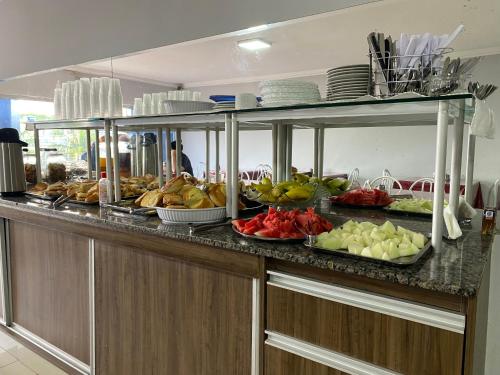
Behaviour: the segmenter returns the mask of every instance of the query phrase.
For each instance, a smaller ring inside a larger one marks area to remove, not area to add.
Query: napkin
[[[456,239],[462,236],[462,232],[460,227],[456,218],[453,214],[450,208],[450,206],[448,206],[444,209],[443,214],[445,223],[448,233],[448,238],[451,239]]]
[[[475,105],[475,111],[471,123],[471,128],[470,132],[473,135],[490,139],[494,139],[495,135],[494,118],[493,112],[486,102],[485,100],[478,100],[477,98]]]
[[[477,215],[477,213],[475,209],[464,199],[465,198],[461,196],[459,197],[458,216],[459,218],[470,219]]]

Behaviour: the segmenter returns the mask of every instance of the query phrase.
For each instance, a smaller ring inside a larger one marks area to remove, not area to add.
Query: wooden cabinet
[[[229,273],[215,269],[170,258],[134,248],[96,241],[95,258],[96,375],[118,374],[123,375],[149,374],[250,375],[251,371],[252,336],[252,278]],[[165,247],[175,246],[175,241],[165,242]]]
[[[90,361],[89,293],[89,240],[84,237],[15,221],[9,221],[12,309],[13,324],[18,325],[86,364]]]
[[[437,374],[457,375],[462,373],[462,363],[464,344],[464,316],[460,314],[348,289],[277,273],[270,281],[267,288],[267,330],[272,333],[278,333],[297,340],[291,347],[311,344],[332,352],[331,356],[344,355],[351,359],[372,364],[384,370],[408,375]],[[265,356],[272,363],[266,363],[266,368],[272,368],[282,362],[283,353],[275,356],[276,352],[272,351]]]

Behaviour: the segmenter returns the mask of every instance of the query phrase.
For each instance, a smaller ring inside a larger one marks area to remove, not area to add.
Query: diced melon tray
[[[416,263],[430,248],[431,242],[424,234],[410,230],[400,226],[395,226],[389,220],[380,226],[370,222],[358,222],[351,220],[342,225],[340,228],[333,229],[329,232],[325,232],[319,235],[315,243],[309,246],[314,249],[333,254],[373,260],[379,262],[402,266],[410,265]]]

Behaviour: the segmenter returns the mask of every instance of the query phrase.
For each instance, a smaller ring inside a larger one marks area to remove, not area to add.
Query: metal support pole
[[[97,129],[95,129],[95,164],[96,176],[96,180],[99,180],[101,173],[100,155],[99,138],[99,130]]]
[[[38,183],[42,182],[41,160],[40,143],[39,135],[39,131],[36,127],[36,125],[35,124],[34,133],[34,139],[35,153],[36,159],[35,164],[36,162],[36,182]]]
[[[92,180],[92,171],[91,152],[91,133],[90,129],[87,129],[85,132],[86,138],[86,142],[87,160],[88,176],[88,180]]]
[[[210,130],[207,128],[205,132],[205,147],[206,145],[205,154],[205,180],[208,184],[210,181]]]
[[[218,127],[215,131],[215,182],[218,183],[220,182],[220,130]]]
[[[469,132],[467,150],[467,159],[465,181],[465,198],[466,202],[472,205],[473,203],[473,189],[472,191],[473,185],[474,168],[475,154],[475,150],[476,136],[471,134],[470,133],[470,126],[469,128]]]
[[[1,270],[1,277],[0,282],[3,311],[3,323],[7,326],[12,326],[12,309],[11,286],[10,254],[9,224],[7,219],[0,218],[0,248]]]
[[[319,129],[318,140],[318,177],[322,179],[324,172],[324,145],[325,131],[324,127]]]
[[[145,173],[143,173],[142,164],[143,157],[142,153],[141,140],[141,134],[140,132],[136,132],[136,166],[135,164],[136,172],[136,176],[141,176]]]
[[[318,154],[319,156],[319,128],[314,128],[314,138],[313,143],[314,141],[313,152],[313,174],[314,178],[319,176],[318,172],[319,166],[318,160],[319,160]]]
[[[176,167],[175,172],[176,170],[176,176],[180,176],[180,175],[182,171],[182,138],[181,131],[180,129],[176,129]]]
[[[292,163],[293,157],[292,153],[293,147],[293,125],[288,125],[287,127],[287,131],[286,152],[286,171],[287,171],[285,179],[288,180],[292,178]]]
[[[163,166],[163,129],[161,128],[157,128],[157,135],[158,155],[157,153],[158,159],[158,171],[159,183],[159,187],[162,187],[164,183]]]
[[[459,110],[458,117],[454,119],[453,134],[453,140],[451,154],[451,173],[449,201],[450,208],[455,217],[458,217],[458,211],[460,191],[461,168],[462,162],[463,135],[464,125],[465,99],[459,100]]]
[[[171,129],[167,127],[166,132],[166,180],[169,181],[172,177],[172,165],[171,146],[171,141],[172,143],[171,136]]]
[[[239,200],[239,134],[239,126],[236,115],[234,112],[231,119],[232,131],[232,147],[231,180],[231,200],[232,204],[231,209],[231,217],[234,219],[238,218]]]
[[[111,137],[110,133],[111,125],[111,120],[105,120],[104,130],[105,132],[105,139],[106,161],[106,172],[107,178],[111,181],[113,181],[112,170],[112,164],[111,141]],[[113,197],[113,189],[112,184],[108,184],[108,190],[107,195],[109,200],[111,201],[111,197]]]
[[[232,123],[230,114],[225,114],[225,126],[226,148],[226,174],[225,178],[226,186],[226,211],[227,217],[232,217],[232,171]]]
[[[272,125],[272,181],[274,185],[277,181],[278,169],[278,124],[274,123]]]
[[[120,173],[120,159],[118,143],[118,128],[113,123],[112,128],[112,132],[113,154],[113,169],[114,193],[115,201],[117,202],[121,201]]]
[[[277,131],[278,138],[277,142],[278,146],[277,153],[277,182],[283,182],[286,177],[286,152],[287,130],[287,126],[282,124],[278,124],[278,133]]]
[[[445,174],[446,162],[447,140],[449,101],[439,101],[437,124],[436,149],[435,172],[435,179],[432,226],[432,245],[436,251],[440,250],[442,242],[444,220],[443,222]]]

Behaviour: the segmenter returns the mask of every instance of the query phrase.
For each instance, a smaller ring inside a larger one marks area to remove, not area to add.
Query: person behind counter
[[[182,159],[181,164],[182,168],[181,172],[186,172],[193,176],[193,171],[190,159],[188,157],[185,153],[182,152],[183,148],[182,142],[181,144]],[[174,142],[171,142],[171,150],[172,170],[175,175],[176,173],[176,167],[177,163],[176,154],[176,148],[177,146],[176,141],[172,141]]]

